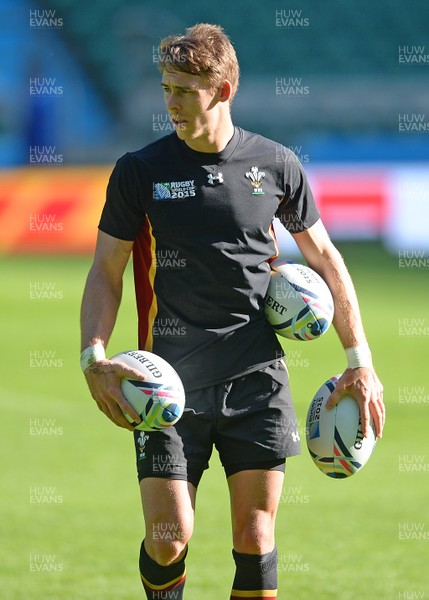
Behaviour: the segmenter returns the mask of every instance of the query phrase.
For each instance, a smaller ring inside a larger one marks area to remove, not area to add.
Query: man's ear
[[[231,83],[227,80],[226,79],[220,90],[220,94],[219,99],[221,102],[225,102],[229,101],[230,97],[231,97],[232,89]]]

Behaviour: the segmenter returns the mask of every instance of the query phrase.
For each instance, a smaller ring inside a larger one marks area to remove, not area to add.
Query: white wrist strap
[[[348,365],[348,368],[372,367],[372,356],[368,344],[365,344],[354,347],[345,349],[346,356]]]
[[[105,350],[100,340],[95,344],[90,346],[84,350],[81,354],[80,359],[80,363],[83,373],[88,367],[97,362],[106,359]]]

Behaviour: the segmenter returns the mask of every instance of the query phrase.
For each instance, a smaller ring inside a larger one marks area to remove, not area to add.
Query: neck
[[[186,140],[186,144],[193,150],[201,152],[212,153],[219,153],[225,148],[233,136],[234,132],[234,127],[230,117],[228,114],[228,118],[218,123],[216,127],[209,131],[194,139]]]

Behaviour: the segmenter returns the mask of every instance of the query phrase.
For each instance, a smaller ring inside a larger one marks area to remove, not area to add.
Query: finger
[[[119,408],[117,404],[107,406],[109,414],[106,413],[109,418],[113,422],[118,426],[124,428],[128,430],[133,431],[134,429],[133,425],[127,420],[123,413]]]
[[[125,412],[137,423],[141,423],[141,417],[123,395],[121,388],[120,380],[125,376],[122,374],[126,372],[126,377],[135,379],[137,375],[142,381],[146,377],[137,371],[119,363],[106,362],[106,364],[95,363],[88,368],[85,373],[92,394],[96,401],[101,401],[104,406],[108,406],[109,410],[109,414],[122,424],[128,422],[121,412]]]
[[[329,410],[336,406],[341,399],[342,398],[349,393],[349,388],[353,383],[353,379],[351,378],[351,374],[347,369],[341,376],[336,383],[335,388],[328,398],[326,404],[326,408]]]
[[[112,408],[109,403],[103,400],[101,400],[93,393],[91,394],[96,402],[98,409],[102,412],[117,426],[127,428],[125,429],[133,430],[131,423],[129,423],[120,410],[116,413],[112,405]]]
[[[140,423],[142,420],[140,416],[132,406],[121,393],[120,396],[115,396],[116,403],[119,408],[121,413],[127,413],[132,420],[138,423]]]
[[[123,414],[123,411],[127,413],[135,422],[139,423],[141,422],[141,418],[127,401],[121,395],[118,397],[111,394],[108,389],[102,388],[91,389],[91,393],[100,411],[101,411],[111,420],[117,425],[132,430],[133,427]]]
[[[329,410],[335,407],[341,399],[346,393],[345,389],[341,387],[338,388],[338,384],[336,388],[332,393],[331,393],[327,400],[326,405],[327,410]]]
[[[134,428],[126,419],[122,414],[122,419],[119,413],[118,416],[114,416],[109,412],[105,412],[106,416],[117,426],[133,432]]]
[[[379,402],[381,408],[382,416],[382,425],[384,429],[384,427],[386,420],[386,411],[383,399],[383,394],[381,391]]]
[[[122,362],[104,360],[102,361],[98,361],[88,366],[84,372],[85,376],[91,374],[101,375],[110,373],[114,373],[119,378],[128,378],[143,381],[147,379],[146,375]]]
[[[134,429],[130,422],[126,419],[122,410],[115,397],[111,395],[110,390],[105,388],[104,388],[99,391],[99,394],[97,398],[97,402],[101,405],[101,409],[112,422],[121,427],[131,430]],[[132,412],[132,407],[130,407],[130,412]]]
[[[135,369],[121,362],[111,362],[111,366],[112,366],[115,373],[121,378],[125,377],[131,379],[143,381],[147,379],[146,375]]]
[[[360,404],[360,412],[362,429],[362,433],[364,437],[365,438],[369,436],[370,432],[370,420],[371,416],[368,402],[364,402]]]
[[[373,419],[374,424],[377,437],[381,439],[384,426],[385,418],[385,408],[382,399],[378,398],[375,402],[371,403],[370,408],[371,415]]]
[[[104,393],[104,398],[106,403],[109,407],[111,414],[121,423],[125,422],[129,424],[123,413],[125,412],[129,415],[131,419],[138,423],[141,423],[141,417],[127,400],[123,394],[119,382],[119,380],[115,379],[113,384],[106,386]]]
[[[376,378],[378,390],[378,395],[376,403],[380,416],[380,433],[382,434],[386,419],[386,410],[385,405],[383,399],[383,394],[384,390],[382,385],[378,378]],[[378,436],[382,438],[382,435]]]

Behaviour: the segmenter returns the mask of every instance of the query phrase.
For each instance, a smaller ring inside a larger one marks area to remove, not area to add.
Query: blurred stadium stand
[[[152,124],[157,115],[164,114],[156,64],[156,47],[162,37],[199,21],[217,22],[223,25],[235,43],[242,71],[241,88],[234,105],[235,119],[242,125],[293,146],[305,146],[313,160],[417,160],[428,157],[427,145],[422,137],[398,134],[398,114],[403,113],[423,113],[429,105],[429,65],[399,65],[398,46],[428,44],[429,2],[406,4],[392,0],[365,1],[358,4],[332,0],[327,5],[317,0],[303,0],[286,9],[276,0],[251,4],[244,0],[190,1],[179,4],[148,0],[1,0],[0,5],[6,11],[1,26],[1,44],[9,56],[2,74],[1,101],[7,108],[7,121],[15,126],[7,135],[10,144],[17,144],[13,131],[23,139],[22,111],[37,120],[40,138],[54,137],[69,162],[110,161],[122,148],[139,147],[159,135]],[[23,92],[29,78],[42,72],[64,84],[64,96],[54,109],[52,99],[38,101]],[[296,78],[309,88],[309,94],[293,97],[276,94],[276,78]],[[62,27],[40,29],[28,27],[29,10],[53,14],[64,21]],[[281,17],[294,12],[308,22],[308,26],[281,27]],[[25,152],[13,152],[17,163],[25,163]],[[80,134],[83,138],[83,151],[75,147]],[[22,91],[18,104],[14,91]]]
[[[218,0],[214,2],[141,0],[0,0],[0,48],[2,59],[0,83],[0,211],[8,205],[9,214],[4,223],[13,222],[12,204],[22,200],[22,210],[40,214],[56,205],[48,184],[55,180],[60,196],[72,212],[70,190],[87,189],[88,166],[99,165],[92,188],[100,194],[112,163],[125,151],[136,149],[172,130],[163,103],[156,62],[159,39],[171,33],[179,33],[196,22],[221,23],[235,44],[241,68],[240,89],[232,108],[236,124],[277,140],[292,148],[303,162],[326,214],[332,216],[331,226],[338,235],[354,236],[343,224],[353,218],[355,236],[381,237],[392,220],[392,172],[381,169],[429,162],[428,133],[399,132],[399,115],[420,116],[429,127],[429,61],[419,65],[398,63],[399,47],[420,48],[429,56],[429,2],[404,3],[399,0],[363,0],[357,4],[338,0],[300,0],[286,6],[277,0],[254,3],[243,0]],[[20,246],[29,251],[38,244],[54,247],[25,224],[22,232],[2,243],[7,251]],[[30,147],[54,148],[61,165],[35,168],[29,161]],[[71,186],[68,174],[62,181],[47,174],[61,167],[76,168],[76,177],[83,185]],[[297,88],[308,88],[308,93],[287,94],[277,93],[277,82],[294,79]],[[54,82],[54,93],[30,94],[31,81]],[[355,214],[370,211],[372,222],[370,229]],[[364,184],[356,197],[355,188],[363,173]],[[34,209],[27,190],[36,189]],[[10,179],[9,168],[17,169],[14,174],[19,184]],[[78,251],[88,247],[88,240],[74,247]],[[63,248],[73,250],[71,238]],[[365,165],[361,174],[355,165]],[[296,19],[285,28],[288,18]]]

